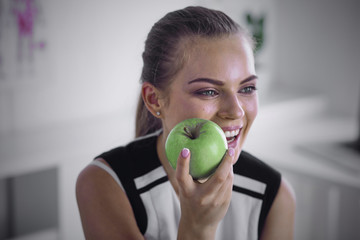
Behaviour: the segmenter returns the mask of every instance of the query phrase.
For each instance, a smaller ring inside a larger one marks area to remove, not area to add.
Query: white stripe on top
[[[264,195],[266,188],[266,184],[256,180],[240,175],[234,174],[234,180],[233,185],[244,188]],[[140,189],[157,180],[163,177],[167,176],[164,168],[161,166],[157,168],[144,175],[134,179],[137,189]],[[118,177],[111,167],[108,166],[102,162],[96,159],[89,164],[97,166],[101,168],[109,174],[110,174],[123,190],[124,189]]]
[[[235,174],[234,175],[234,185],[243,188],[250,190],[257,193],[264,194],[266,189],[266,184],[256,180],[243,176]],[[146,174],[135,179],[134,179],[137,189],[140,189],[161,178],[166,176],[166,173],[163,167],[159,167],[155,169]]]
[[[233,185],[247,189],[261,194],[264,194],[266,189],[266,184],[256,180],[243,176],[235,174],[234,175],[234,180]]]
[[[138,189],[142,188],[159,179],[163,177],[167,176],[165,171],[163,167],[161,166],[157,168],[144,175],[134,179],[137,190]]]

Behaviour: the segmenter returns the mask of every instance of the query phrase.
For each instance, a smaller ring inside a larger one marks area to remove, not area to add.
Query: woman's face
[[[224,131],[227,137],[229,147],[234,148],[236,153],[236,158],[240,154],[244,141],[257,114],[258,106],[258,99],[256,89],[257,78],[255,74],[254,61],[254,57],[250,46],[240,35],[230,35],[230,36],[217,39],[208,39],[202,38],[194,42],[196,43],[186,50],[186,61],[183,67],[175,77],[169,87],[161,112],[163,123],[163,131],[165,138],[174,126],[181,121],[190,118],[201,118],[211,120],[218,124]]]

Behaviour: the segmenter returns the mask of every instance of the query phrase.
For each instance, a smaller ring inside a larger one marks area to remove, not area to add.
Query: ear
[[[146,83],[143,83],[141,92],[144,103],[147,108],[152,115],[158,118],[160,118],[161,115],[157,115],[157,113],[161,113],[161,105],[159,100],[160,96],[160,93],[158,89],[150,83],[148,82],[144,82]]]

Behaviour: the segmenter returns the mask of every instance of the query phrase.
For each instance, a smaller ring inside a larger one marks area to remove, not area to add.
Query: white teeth
[[[238,128],[237,130],[229,131],[225,131],[225,136],[228,138],[234,137],[238,135],[240,130]]]

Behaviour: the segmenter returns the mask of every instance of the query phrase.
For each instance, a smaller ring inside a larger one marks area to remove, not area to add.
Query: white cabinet
[[[360,239],[360,188],[353,187],[326,180],[302,173],[295,172],[290,170],[282,170],[283,175],[287,178],[293,187],[296,194],[296,200],[297,204],[295,223],[295,240],[301,240],[324,239],[328,240],[353,239]]]

